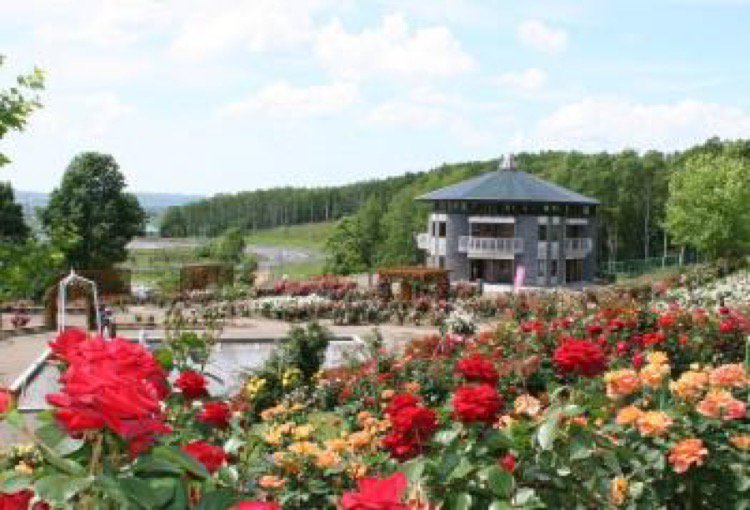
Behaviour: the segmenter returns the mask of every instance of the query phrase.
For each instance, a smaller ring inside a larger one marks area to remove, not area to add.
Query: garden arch
[[[50,330],[63,331],[66,325],[66,306],[69,295],[69,289],[83,289],[85,297],[88,329],[92,330],[95,325],[97,331],[101,331],[101,318],[99,312],[99,299],[97,285],[94,281],[79,275],[72,269],[68,275],[60,279],[58,283],[50,287],[45,294],[45,324]],[[85,292],[88,288],[91,292]]]

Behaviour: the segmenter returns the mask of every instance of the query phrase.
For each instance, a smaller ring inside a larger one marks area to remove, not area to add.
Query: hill
[[[427,209],[413,200],[415,196],[497,168],[497,159],[445,165],[428,171],[334,187],[306,188],[279,188],[220,195],[166,210],[161,225],[163,236],[214,236],[231,227],[238,227],[248,232],[266,228],[336,220],[357,213],[366,202],[373,201],[374,221],[383,228],[374,244],[379,262],[391,264],[414,262],[416,254],[413,234],[425,229]],[[685,157],[702,152],[716,153],[726,151],[750,158],[750,140],[724,141],[714,138],[682,152],[666,153],[655,151],[640,153],[630,150],[614,153],[584,153],[576,151],[547,151],[517,154],[518,168],[601,201],[596,250],[600,261],[645,258],[659,255],[670,246],[663,229],[669,175],[680,168]]]

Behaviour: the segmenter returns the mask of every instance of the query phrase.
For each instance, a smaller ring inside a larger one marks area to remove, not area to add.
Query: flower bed
[[[341,508],[345,509],[638,508],[670,507],[676,500],[685,508],[742,508],[750,498],[750,422],[748,418],[748,331],[738,312],[674,307],[667,309],[614,309],[571,303],[558,307],[528,302],[503,318],[494,330],[474,334],[459,313],[447,321],[454,326],[452,333],[415,340],[399,353],[384,349],[378,338],[370,339],[370,356],[332,370],[319,371],[329,337],[320,327],[298,328],[264,367],[251,373],[242,392],[227,401],[210,396],[203,368],[211,339],[189,334],[177,336],[156,353],[122,340],[107,342],[70,331],[50,345],[61,369],[61,392],[47,397],[55,412],[40,417],[41,426],[31,431],[4,391],[0,395],[2,417],[25,433],[29,443],[9,449],[0,459],[0,504],[12,508],[45,508],[46,504],[88,509],[129,508]]]

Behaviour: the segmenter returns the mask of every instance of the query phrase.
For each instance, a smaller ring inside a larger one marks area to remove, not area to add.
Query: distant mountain
[[[136,192],[135,194],[143,208],[151,215],[158,215],[169,207],[185,205],[199,200],[205,197],[198,195],[175,194],[165,193],[154,193],[146,192],[140,193]],[[36,208],[46,206],[49,199],[49,193],[15,190],[16,201],[23,206],[25,214],[31,216]]]

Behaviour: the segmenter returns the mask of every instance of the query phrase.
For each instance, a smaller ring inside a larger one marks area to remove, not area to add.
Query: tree
[[[410,264],[415,263],[416,247],[413,237],[418,228],[424,228],[424,222],[418,224],[417,207],[411,194],[407,192],[402,192],[395,196],[391,202],[382,222],[385,234],[380,259],[386,265]]]
[[[15,85],[6,90],[0,90],[0,140],[11,130],[20,131],[25,127],[27,119],[32,112],[41,106],[36,93],[43,88],[44,84],[43,72],[35,67],[32,73],[17,77]],[[10,161],[7,156],[0,152],[0,166],[6,165]],[[0,68],[4,62],[4,57],[0,54]]]
[[[378,197],[373,195],[365,202],[356,215],[359,226],[359,231],[361,236],[360,245],[360,256],[369,273],[372,273],[378,261],[378,253],[383,239],[381,221],[384,209],[384,205]]]
[[[8,183],[0,182],[0,242],[11,242],[16,243],[25,241],[29,235],[29,229],[24,220],[23,211],[21,206],[15,202],[12,186]]]
[[[357,218],[353,216],[343,217],[339,221],[325,245],[326,259],[325,270],[330,273],[346,275],[365,271],[368,267],[362,257],[362,231],[361,226]]]
[[[235,264],[241,262],[246,246],[246,242],[243,234],[240,229],[235,227],[229,229],[219,238],[214,241],[211,248],[211,256],[217,260],[226,263]]]
[[[115,263],[123,261],[127,258],[126,245],[131,239],[142,232],[146,216],[134,195],[123,192],[126,186],[125,179],[112,156],[93,152],[88,152],[76,156],[66,170],[60,186],[52,192],[48,206],[41,214],[42,225],[55,246],[63,252],[68,265],[78,268],[109,268]]]
[[[712,257],[730,257],[745,254],[750,244],[750,162],[747,158],[725,152],[723,153],[700,153],[685,159],[683,168],[674,172],[670,178],[666,223],[669,233],[675,241],[689,245]]]

